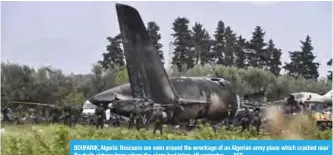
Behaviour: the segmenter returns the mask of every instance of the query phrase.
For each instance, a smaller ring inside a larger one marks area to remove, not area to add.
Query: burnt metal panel
[[[128,71],[129,81],[131,85],[132,92],[132,96],[135,98],[151,98],[150,91],[149,87],[147,87],[147,82],[148,82],[144,76],[143,67],[139,56],[132,41],[129,41],[129,36],[131,32],[129,31],[127,26],[126,24],[128,23],[127,18],[123,18],[126,16],[125,10],[120,7],[117,4],[117,8],[116,6],[118,16],[119,24],[121,32],[122,40],[124,48],[124,52]]]
[[[129,65],[137,68],[136,74],[139,76],[140,82],[137,82],[143,87],[144,92],[141,93],[145,94],[149,98],[151,94],[151,99],[158,103],[171,103],[179,99],[177,95],[176,95],[173,87],[170,82],[160,58],[149,37],[148,33],[142,20],[137,10],[129,6],[118,4],[116,4],[116,8],[117,12],[120,29],[123,39],[124,51],[128,60]]]
[[[207,110],[207,117],[214,119],[218,119],[223,117],[221,116],[226,116],[228,106],[231,105],[232,113],[234,115],[240,107],[240,103],[237,99],[237,95],[231,90],[229,86],[223,86],[217,83],[206,78],[200,78],[182,77],[180,78],[170,78],[170,80],[175,87],[176,91],[179,92],[180,97],[183,99],[182,105],[184,106],[186,110],[178,116],[181,119],[186,119],[196,117],[196,115],[199,115],[198,112],[205,108],[210,108]],[[113,96],[117,96],[119,94],[130,97],[129,95],[131,90],[129,84],[121,86],[114,88],[96,95],[92,98],[95,99],[89,101],[93,103],[97,103],[100,101],[105,101],[106,97],[109,96],[109,103],[114,101]],[[218,98],[219,101],[214,103],[214,99],[211,97]],[[131,100],[129,97],[127,100]],[[228,82],[225,83],[228,85]]]

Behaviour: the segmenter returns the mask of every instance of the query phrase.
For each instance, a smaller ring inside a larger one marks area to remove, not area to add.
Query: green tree
[[[103,60],[97,62],[104,67],[102,68],[106,70],[110,68],[116,68],[125,65],[124,58],[124,53],[121,47],[121,36],[120,34],[113,37],[107,37],[107,39],[109,43],[109,45],[107,45],[107,52],[105,53],[103,53]]]
[[[4,103],[9,103],[13,101],[20,102],[37,102],[49,104],[62,104],[70,99],[73,99],[73,96],[84,96],[85,99],[108,88],[110,88],[115,85],[111,83],[111,85],[107,82],[115,80],[108,76],[104,75],[102,71],[103,70],[101,66],[95,66],[93,74],[76,74],[64,75],[61,70],[53,68],[49,66],[44,66],[37,69],[34,69],[25,65],[21,65],[9,63],[1,63],[1,93],[2,97],[1,102]],[[81,101],[77,101],[81,103]]]
[[[235,62],[234,63],[235,59],[235,55],[234,57],[236,47],[237,37],[236,39],[236,34],[234,34],[231,28],[231,27],[228,26],[225,30],[225,42],[226,40],[225,48],[225,52],[224,50],[225,56],[225,65],[228,66],[234,66]]]
[[[225,26],[223,21],[218,21],[217,27],[214,34],[214,38],[213,45],[212,49],[215,54],[216,59],[217,57],[216,63],[219,64],[226,64],[224,63],[224,59],[225,53],[224,55],[225,43]]]
[[[245,94],[253,93],[259,91],[265,90],[267,93],[267,100],[270,101],[280,100],[283,99],[291,93],[295,92],[304,91],[308,91],[320,94],[325,93],[332,89],[331,81],[323,80],[316,80],[306,79],[301,76],[294,78],[290,76],[286,75],[276,76],[269,71],[263,69],[250,67],[241,69],[234,67],[228,67],[220,65],[212,65],[209,64],[205,65],[198,65],[179,74],[177,71],[176,76],[195,76],[217,75],[226,79],[230,81],[233,89],[241,96]],[[175,76],[173,73],[172,76]]]
[[[55,69],[50,66],[48,67],[43,67],[38,70],[38,75],[36,80],[37,85],[34,94],[38,100],[36,101],[49,104],[62,104],[61,100],[65,95],[66,97],[69,92],[73,91],[71,81],[63,74],[62,70],[58,69]]]
[[[172,64],[176,66],[181,73],[182,70],[182,66],[186,65],[188,69],[194,66],[194,63],[192,49],[191,32],[190,32],[188,24],[189,24],[189,20],[186,18],[177,17],[179,18],[176,18],[173,24],[173,28],[172,28],[174,32],[172,35],[175,39],[173,43],[174,43],[175,48],[174,53],[172,60]]]
[[[92,92],[97,93],[103,91],[107,89],[105,83],[103,79],[103,67],[101,65],[97,64],[96,64],[94,65],[93,66],[92,71],[93,75],[92,77],[91,84]]]
[[[266,52],[269,56],[269,60],[267,65],[268,65],[269,70],[275,75],[279,75],[281,70],[280,66],[281,64],[281,60],[280,60],[282,53],[280,49],[275,48],[275,45],[272,39],[270,39],[268,43],[268,47],[266,48]]]
[[[287,71],[289,75],[294,76],[301,75],[306,79],[317,79],[319,76],[318,70],[319,64],[318,62],[314,62],[315,57],[312,52],[313,48],[311,44],[311,39],[309,35],[308,34],[305,40],[306,41],[300,41],[302,45],[301,47],[301,51],[299,51],[289,52],[291,61],[290,63],[285,63],[285,65],[283,68]]]
[[[34,79],[35,70],[25,65],[22,66],[17,64],[7,63],[1,63],[1,88],[2,100],[3,102],[14,101],[33,101],[33,95],[32,93],[34,89],[35,83],[35,77]]]
[[[83,100],[112,87],[123,84],[128,83],[128,76],[125,66],[112,70],[103,71],[102,67],[94,64],[92,73],[79,75],[77,74],[64,75],[61,70],[50,67],[42,67],[38,69],[34,69],[30,67],[22,65],[7,63],[2,63],[1,70],[1,99],[2,103],[10,103],[10,101],[33,102],[40,102],[50,104],[78,104],[83,102]],[[190,69],[185,69],[180,73],[176,71],[170,74],[173,76],[195,76],[218,75],[230,81],[234,90],[241,95],[255,92],[264,89],[268,90],[268,99],[269,101],[282,99],[292,92],[303,91],[309,91],[321,94],[326,92],[332,89],[331,81],[321,79],[319,80],[306,79],[300,75],[297,79],[287,75],[276,76],[269,71],[257,68],[250,67],[242,69],[234,67],[230,67],[219,65],[207,64],[203,65],[199,64]]]
[[[81,92],[85,98],[88,98],[95,94],[96,92],[93,91],[92,80],[93,76],[90,72],[90,74],[74,74],[69,77],[70,78],[72,82],[73,88],[76,92]]]
[[[249,51],[248,54],[249,65],[253,67],[257,67],[262,68],[266,65],[267,61],[268,55],[266,55],[264,47],[266,46],[266,43],[264,41],[264,37],[266,32],[259,26],[257,26],[252,34],[252,39],[251,39],[249,44],[249,48],[252,49],[250,53]]]
[[[78,92],[74,91],[75,92],[71,92],[66,96],[62,99],[62,103],[67,105],[71,105],[75,107],[79,107],[84,103],[85,99],[85,98],[82,92]]]
[[[240,36],[237,39],[237,43],[235,49],[235,66],[239,68],[245,68],[246,66],[246,40]]]
[[[113,73],[115,74],[114,81],[116,84],[116,85],[120,85],[128,83],[129,80],[127,68],[125,67],[120,67],[122,68],[118,68],[120,69],[116,71],[118,72]]]
[[[196,23],[195,24],[192,28],[192,36],[193,46],[194,60],[194,64],[205,64],[210,62],[210,57],[211,59],[210,53],[210,49],[211,45],[210,37],[207,31],[203,28],[202,24]]]
[[[164,46],[160,43],[159,42],[161,38],[161,34],[159,33],[160,29],[160,27],[153,21],[149,21],[151,22],[148,22],[147,26],[147,30],[150,38],[153,44],[153,45],[157,51],[163,64],[164,64],[164,60],[163,51],[160,49]]]

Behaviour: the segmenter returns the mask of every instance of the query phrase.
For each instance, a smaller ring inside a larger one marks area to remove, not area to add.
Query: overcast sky
[[[2,38],[1,39],[1,61],[4,62],[8,61],[36,67],[47,65],[62,69],[66,73],[87,73],[91,71],[92,64],[102,59],[102,53],[106,51],[106,37],[115,35],[119,33],[119,29],[115,9],[115,2],[2,2],[1,11],[2,18],[1,23]],[[304,40],[307,34],[312,37],[314,49],[314,53],[317,57],[316,60],[322,64],[319,69],[321,76],[326,76],[328,68],[325,63],[332,57],[332,2],[122,2],[137,8],[146,23],[153,20],[161,27],[162,42],[165,58],[169,61],[169,42],[173,40],[170,35],[172,31],[171,27],[174,20],[177,16],[187,17],[193,26],[194,22],[201,22],[212,35],[219,20],[224,21],[226,25],[230,26],[236,33],[250,39],[252,33],[256,25],[261,26],[266,32],[266,41],[271,38],[275,42],[276,46],[283,50],[282,61],[288,61],[288,51],[293,50],[299,50],[300,40]]]

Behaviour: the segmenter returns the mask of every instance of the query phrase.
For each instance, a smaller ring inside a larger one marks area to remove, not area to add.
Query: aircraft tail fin
[[[123,38],[123,42],[125,55],[130,55],[132,58],[133,56],[138,60],[136,64],[131,65],[141,69],[138,72],[142,78],[144,78],[148,85],[151,97],[155,102],[162,103],[169,103],[178,100],[178,96],[176,95],[175,90],[172,85],[168,77],[161,60],[158,54],[149,37],[149,35],[141,18],[137,10],[129,6],[121,4],[116,4],[116,8],[117,12],[120,29]],[[126,63],[132,63],[131,61]]]

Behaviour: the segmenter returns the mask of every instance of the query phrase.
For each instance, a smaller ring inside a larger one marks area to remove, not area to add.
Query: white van
[[[85,117],[89,117],[94,115],[95,114],[95,110],[97,107],[97,106],[93,104],[89,101],[88,100],[84,103],[82,109],[83,107],[82,115]],[[106,120],[109,120],[110,118],[110,109],[108,109],[104,112],[106,112]]]
[[[89,116],[94,115],[95,111],[95,109],[98,107],[87,100],[83,105],[82,109],[83,108],[82,114],[85,116]]]

